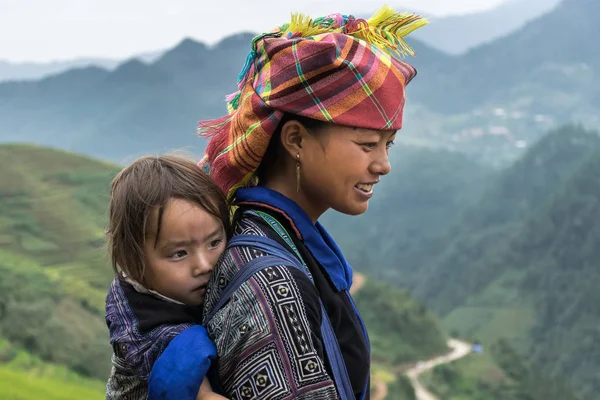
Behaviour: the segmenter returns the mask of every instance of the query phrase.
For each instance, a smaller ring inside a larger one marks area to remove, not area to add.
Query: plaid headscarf
[[[200,122],[199,135],[211,137],[201,164],[230,199],[239,187],[255,184],[255,173],[265,154],[271,137],[285,114],[289,113],[331,123],[361,128],[399,130],[402,126],[402,117],[405,100],[405,87],[416,74],[416,70],[396,56],[414,53],[404,40],[404,36],[428,22],[414,14],[400,14],[386,6],[368,20],[337,14],[312,20],[302,15],[293,15],[291,22],[253,39],[252,50],[240,75],[238,85],[239,91],[227,97],[229,115],[216,120]]]

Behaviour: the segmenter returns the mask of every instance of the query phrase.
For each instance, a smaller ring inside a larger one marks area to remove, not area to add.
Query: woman
[[[239,81],[239,91],[229,99],[229,115],[219,120],[201,123],[199,134],[212,137],[201,163],[234,204],[234,235],[256,235],[271,238],[282,245],[308,269],[309,273],[282,266],[258,272],[236,290],[230,300],[206,325],[219,353],[218,373],[225,393],[233,399],[252,398],[339,398],[341,393],[332,380],[332,368],[326,357],[321,329],[323,304],[341,351],[354,399],[368,399],[370,359],[368,338],[359,314],[348,292],[352,281],[352,271],[337,246],[317,220],[329,208],[352,216],[364,213],[380,178],[390,172],[388,151],[402,122],[406,85],[416,74],[415,69],[397,58],[398,53],[413,53],[402,37],[427,22],[418,16],[398,13],[385,6],[368,21],[338,14],[313,20],[295,14],[290,22],[273,31],[256,37]],[[240,246],[227,249],[213,276],[206,299],[205,316],[210,313],[235,273],[264,253],[251,246]]]

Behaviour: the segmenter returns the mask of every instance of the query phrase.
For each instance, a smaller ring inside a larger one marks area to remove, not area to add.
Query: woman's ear
[[[308,133],[305,127],[299,122],[295,120],[292,120],[287,122],[282,126],[281,131],[281,143],[284,150],[290,156],[295,159],[297,154],[300,153],[307,138]]]

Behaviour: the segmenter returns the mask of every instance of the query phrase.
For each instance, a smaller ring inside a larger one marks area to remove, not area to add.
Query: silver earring
[[[299,152],[296,156],[296,185],[297,193],[299,193],[300,187],[300,157]]]

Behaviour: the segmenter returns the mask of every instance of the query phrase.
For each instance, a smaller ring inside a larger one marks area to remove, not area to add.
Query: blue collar
[[[313,224],[310,218],[298,204],[274,190],[263,187],[254,187],[250,188],[241,188],[236,191],[235,197],[237,202],[244,203],[260,203],[280,211],[286,215],[300,234],[302,240],[318,263],[323,267],[338,291],[349,290],[352,283],[352,269],[343,256],[341,251],[332,238],[320,223]]]

